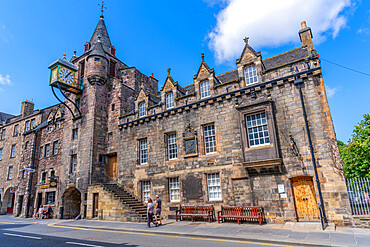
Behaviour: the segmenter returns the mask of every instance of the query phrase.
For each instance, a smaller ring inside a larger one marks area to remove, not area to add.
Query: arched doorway
[[[73,187],[74,188],[69,188],[64,192],[63,197],[63,205],[64,209],[63,218],[67,219],[71,219],[76,217],[80,214],[81,200],[81,194],[77,188]]]
[[[11,187],[7,189],[4,194],[3,199],[1,210],[1,214],[13,214],[14,203],[15,199],[15,188]]]

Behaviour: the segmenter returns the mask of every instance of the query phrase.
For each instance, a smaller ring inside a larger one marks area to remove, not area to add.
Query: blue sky
[[[266,58],[300,46],[298,34],[301,20],[306,20],[314,33],[314,44],[321,58],[370,74],[370,1],[348,0],[313,0],[309,1],[297,0],[288,1],[264,0],[259,1],[245,0],[228,0],[148,1],[144,0],[136,1],[106,0],[105,20],[112,43],[117,49],[116,56],[130,66],[134,66],[147,75],[152,72],[162,86],[170,66],[172,77],[184,86],[190,84],[201,62],[201,53],[205,53],[205,61],[219,74],[235,68],[235,59],[240,55],[243,44],[243,37],[248,36],[252,46]],[[98,0],[31,1],[25,0],[10,1],[0,0],[0,111],[16,115],[20,113],[20,105],[23,100],[33,100],[38,110],[57,103],[48,84],[49,74],[48,65],[65,53],[69,59],[76,48],[78,56],[82,54],[84,42],[89,41],[99,19],[100,12]],[[350,138],[354,125],[362,119],[362,115],[370,112],[370,77],[359,74],[322,61],[323,74],[329,97],[329,103],[338,139],[346,141]]]

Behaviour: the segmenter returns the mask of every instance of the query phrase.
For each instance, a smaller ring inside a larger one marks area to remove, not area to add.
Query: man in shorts
[[[159,225],[162,225],[161,220],[161,200],[160,200],[158,195],[156,195],[155,208],[155,220],[158,224],[158,221],[157,217],[159,217]]]

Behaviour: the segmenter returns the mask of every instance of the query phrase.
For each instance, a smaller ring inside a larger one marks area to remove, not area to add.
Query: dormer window
[[[144,102],[140,103],[139,108],[139,117],[143,117],[146,116],[147,112],[146,114],[146,104],[147,103]]]
[[[248,85],[259,82],[258,81],[258,79],[256,67],[255,65],[250,65],[252,66],[249,66],[244,69],[245,79],[245,84]]]
[[[200,91],[201,97],[202,99],[207,97],[211,96],[210,87],[210,83],[207,79],[206,81],[202,81],[200,84]]]
[[[173,92],[170,92],[166,94],[166,108],[169,109],[174,107],[174,101]]]

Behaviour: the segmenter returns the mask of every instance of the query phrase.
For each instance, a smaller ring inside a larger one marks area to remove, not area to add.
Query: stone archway
[[[7,189],[4,194],[3,197],[1,208],[1,214],[13,214],[14,207],[15,201],[15,194],[12,187],[11,187]]]
[[[77,188],[73,187],[69,188],[64,192],[63,197],[63,208],[64,206],[63,218],[67,219],[71,219],[76,217],[80,214],[81,210],[81,195],[80,191]]]

